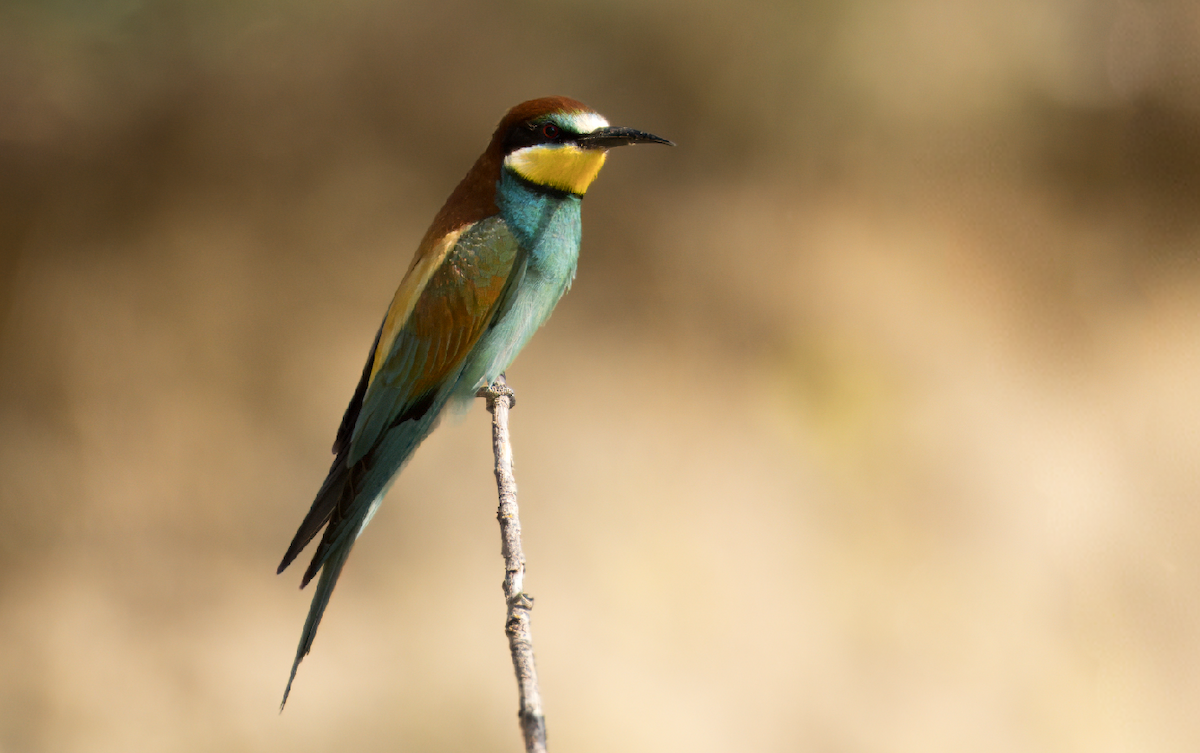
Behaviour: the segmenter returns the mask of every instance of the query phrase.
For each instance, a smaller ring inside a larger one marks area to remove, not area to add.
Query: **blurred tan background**
[[[0,751],[517,751],[516,692],[503,632],[502,575],[486,412],[444,425],[421,449],[355,552],[283,716],[276,712],[310,595],[274,568],[327,468],[329,446],[379,320],[427,223],[512,103],[556,92],[583,99],[619,123],[674,138],[680,147],[618,150],[586,200],[583,254],[575,287],[509,374],[520,398],[513,420],[536,644],[553,751],[1102,752],[1200,750],[1200,213],[1200,9],[1188,0],[813,0],[809,2],[399,3],[394,2],[8,1],[0,17]]]

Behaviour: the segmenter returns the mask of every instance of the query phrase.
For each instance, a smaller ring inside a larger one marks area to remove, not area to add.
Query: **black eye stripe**
[[[568,142],[578,135],[548,120],[535,120],[514,125],[506,136],[504,143],[504,153],[508,154],[519,149],[540,144]]]

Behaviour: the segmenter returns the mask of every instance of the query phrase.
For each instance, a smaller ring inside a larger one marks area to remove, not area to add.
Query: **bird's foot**
[[[508,397],[508,405],[509,409],[514,408],[516,403],[515,394],[511,387],[507,385],[503,372],[493,383],[481,388],[477,391],[476,396],[487,399],[488,409],[491,410],[497,398],[503,396]]]

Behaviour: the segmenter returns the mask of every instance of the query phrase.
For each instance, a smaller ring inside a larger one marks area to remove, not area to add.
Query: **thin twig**
[[[492,415],[492,431],[499,504],[497,515],[501,530],[505,574],[503,589],[507,605],[506,632],[519,689],[519,718],[527,753],[546,753],[546,730],[534,659],[530,626],[530,614],[534,599],[523,592],[525,561],[522,549],[516,485],[512,470],[512,451],[508,429],[508,413],[516,401],[502,374],[494,384],[479,391],[478,396],[486,398],[487,408]]]

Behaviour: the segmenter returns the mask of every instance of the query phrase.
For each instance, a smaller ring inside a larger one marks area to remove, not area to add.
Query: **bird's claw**
[[[515,407],[516,402],[515,398],[515,394],[511,387],[505,382],[503,373],[497,380],[491,384],[483,387],[477,391],[476,396],[487,399],[488,409],[491,410],[497,398],[505,395],[508,399],[508,406],[510,410]]]

